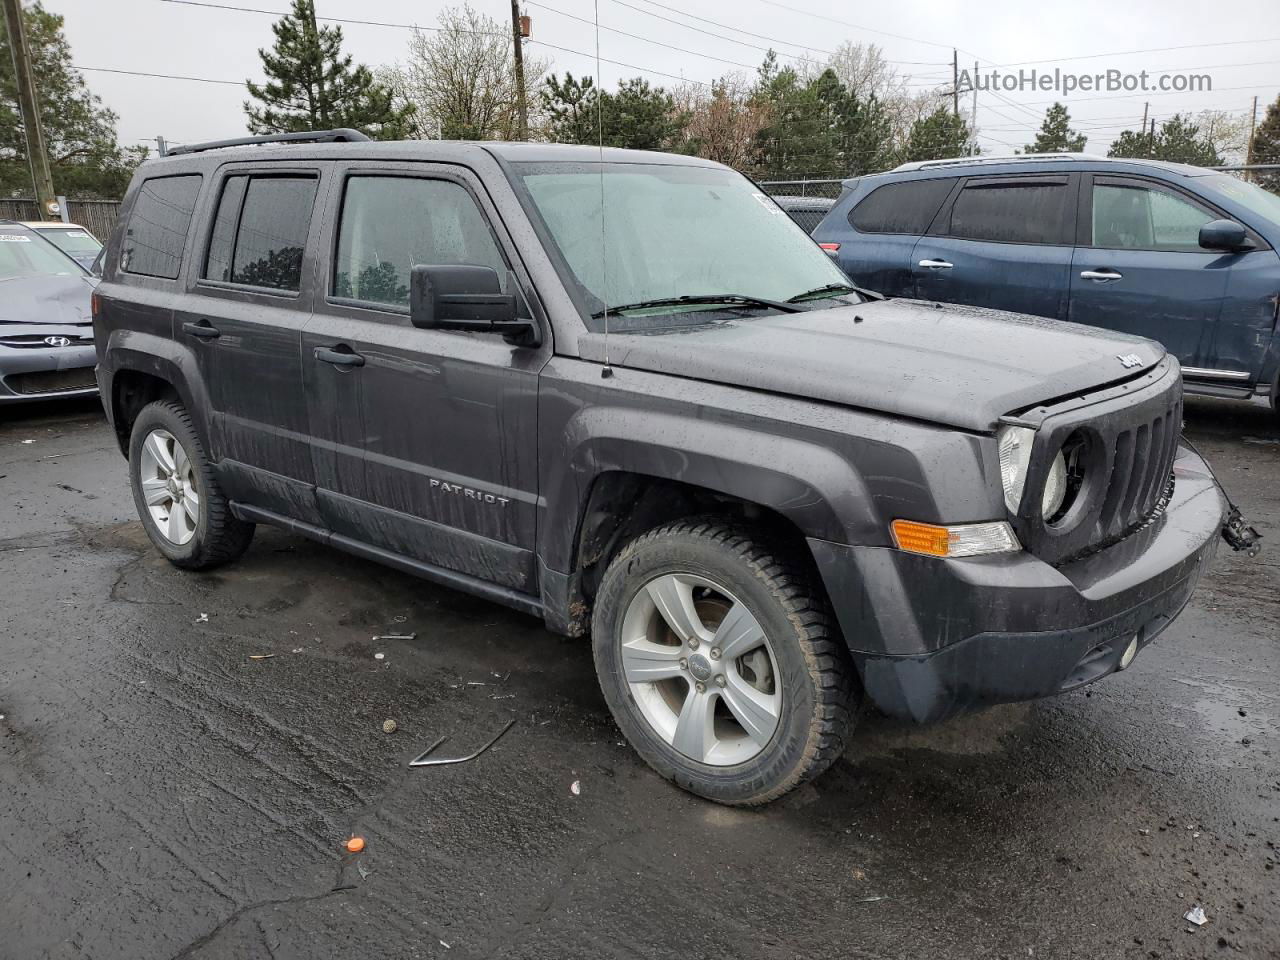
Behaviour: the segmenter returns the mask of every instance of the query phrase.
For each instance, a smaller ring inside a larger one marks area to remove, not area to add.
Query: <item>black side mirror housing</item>
[[[1234,220],[1226,219],[1217,219],[1204,224],[1199,231],[1198,242],[1200,247],[1209,250],[1235,252],[1253,249],[1255,245],[1248,237],[1245,227]]]
[[[516,296],[502,293],[499,275],[492,267],[479,265],[416,265],[411,268],[410,287],[410,320],[414,326],[426,329],[449,329],[502,334],[510,343],[534,347],[541,342],[540,328],[534,319],[518,316]]]

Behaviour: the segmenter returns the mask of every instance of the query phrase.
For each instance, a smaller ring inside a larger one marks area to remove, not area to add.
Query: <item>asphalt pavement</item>
[[[764,810],[744,812],[699,801],[657,778],[620,739],[596,686],[588,644],[548,634],[536,620],[264,527],[243,560],[211,574],[183,573],[152,550],[135,516],[122,457],[95,401],[0,409],[0,958],[599,958],[1280,958],[1280,422],[1259,405],[1190,402],[1188,431],[1266,539],[1257,560],[1222,552],[1184,615],[1124,673],[1063,697],[987,711],[924,730],[866,716],[847,754],[827,775]],[[440,754],[470,751],[514,717],[516,726],[479,760],[449,768],[408,769],[407,761],[446,734]],[[1201,928],[1182,919],[1198,903],[1209,918]],[[353,834],[367,842],[362,854],[343,850]]]

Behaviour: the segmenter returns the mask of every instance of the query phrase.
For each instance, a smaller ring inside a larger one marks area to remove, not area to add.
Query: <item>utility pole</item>
[[[157,136],[155,139],[157,146],[157,152],[159,157],[164,157],[168,155],[168,147],[167,142],[163,136]]]
[[[1254,143],[1256,124],[1257,101],[1258,97],[1254,95],[1250,123],[1250,129],[1246,155],[1246,165],[1252,165],[1254,161]],[[1246,181],[1252,181],[1252,171],[1245,171],[1245,177]]]
[[[977,127],[978,103],[978,90],[976,82],[978,77],[979,65],[975,59],[974,67],[974,71],[971,84],[973,100],[971,122],[971,155],[978,155]]]
[[[520,14],[518,0],[511,0],[513,42],[518,124],[518,140],[528,140],[528,119],[522,45],[524,31]]]
[[[1144,102],[1144,112],[1141,129],[1144,140],[1146,137],[1148,125],[1149,102]],[[1150,143],[1148,140],[1146,152],[1149,156],[1150,150]]]
[[[3,0],[7,31],[12,57],[20,111],[26,140],[28,158],[41,219],[54,219],[58,214],[40,116],[37,93],[34,85],[21,8],[21,0]]]
[[[958,117],[959,113],[959,90],[958,67],[958,51],[953,47],[953,115]]]

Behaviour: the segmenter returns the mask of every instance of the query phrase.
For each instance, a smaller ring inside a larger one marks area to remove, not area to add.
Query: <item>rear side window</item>
[[[410,273],[413,265],[480,265],[493,267],[505,285],[507,266],[481,209],[466,188],[451,181],[404,177],[358,176],[348,178],[342,210],[332,288],[335,297],[402,307],[408,306]]]
[[[202,179],[199,174],[147,179],[140,186],[126,229],[121,257],[121,269],[128,273],[174,280],[180,272],[183,252]]]
[[[850,224],[857,230],[866,233],[892,233],[914,235],[924,234],[955,182],[953,178],[891,183],[878,187],[856,205],[849,215]]]
[[[1066,242],[1066,228],[1068,181],[1064,178],[1060,180],[980,180],[968,182],[957,198],[952,208],[948,235],[955,238],[1025,244],[1060,244]]]
[[[265,176],[232,176],[226,180],[216,213],[204,274],[207,279],[268,289],[296,292],[300,289],[302,261],[317,188],[315,177]]]

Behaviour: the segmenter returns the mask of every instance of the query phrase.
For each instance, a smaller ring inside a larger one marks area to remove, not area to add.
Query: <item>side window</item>
[[[495,241],[485,216],[465,187],[450,181],[406,177],[354,176],[347,180],[342,209],[332,287],[334,297],[404,307],[409,303],[410,269],[415,265],[483,265],[495,268],[505,286],[507,265]]]
[[[217,210],[203,276],[208,279],[296,293],[300,287],[302,261],[317,188],[317,178],[296,176],[231,176],[226,180]]]
[[[920,235],[926,232],[938,210],[954,185],[955,178],[945,178],[891,183],[877,188],[859,202],[848,215],[850,223],[858,232]]]
[[[955,238],[1024,244],[1060,244],[1065,242],[1068,192],[1068,180],[1003,180],[993,178],[968,182],[957,198],[952,208],[948,235]]]
[[[1171,192],[1134,184],[1094,183],[1092,200],[1092,243],[1093,247],[1163,251],[1200,251],[1198,238],[1200,227],[1216,218],[1215,214]]]
[[[199,174],[147,179],[140,186],[126,229],[120,263],[121,269],[128,273],[175,280],[180,271],[183,252],[202,179]]]

